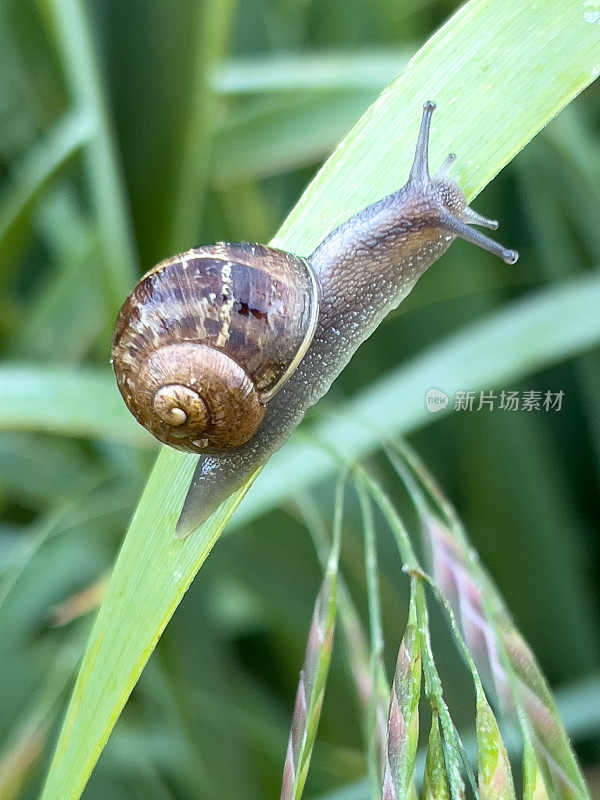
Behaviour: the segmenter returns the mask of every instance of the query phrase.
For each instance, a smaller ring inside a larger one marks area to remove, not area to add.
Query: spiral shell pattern
[[[221,452],[240,446],[253,435],[265,414],[265,403],[281,388],[305,352],[313,336],[318,312],[318,286],[307,261],[272,248],[246,244],[220,244],[192,250],[160,263],[142,278],[125,302],[117,318],[112,349],[112,360],[118,387],[132,415],[160,441],[178,449],[197,452]]]

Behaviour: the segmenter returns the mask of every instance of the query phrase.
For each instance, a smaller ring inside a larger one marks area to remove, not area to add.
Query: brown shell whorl
[[[242,368],[221,351],[193,342],[164,345],[151,353],[141,366],[133,386],[123,397],[133,415],[160,441],[178,449],[200,452],[237,447],[250,439],[264,416],[264,408],[253,384]]]
[[[186,386],[179,384],[169,384],[158,389],[153,398],[153,410],[164,422],[171,426],[178,427],[184,424],[193,424],[195,429],[202,433],[206,428],[209,420],[208,411],[204,402],[198,392]]]
[[[319,308],[318,285],[307,261],[266,246],[243,244],[217,244],[191,250],[160,263],[140,280],[121,308],[115,326],[112,348],[112,359],[118,387],[130,411],[158,440],[175,448],[197,452],[219,452],[233,449],[249,440],[264,417],[265,404],[277,393],[301,360],[313,336]]]

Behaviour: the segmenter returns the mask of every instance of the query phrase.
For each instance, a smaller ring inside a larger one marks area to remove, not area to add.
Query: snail
[[[519,255],[470,227],[469,223],[496,230],[498,222],[482,217],[468,206],[459,187],[446,176],[455,155],[449,155],[432,179],[428,171],[428,142],[434,102],[424,104],[413,165],[406,185],[356,214],[332,231],[307,259],[259,244],[225,243],[196,248],[159,263],[140,280],[122,306],[115,325],[111,358],[119,390],[130,412],[160,441],[178,449],[201,454],[175,532],[181,539],[197,527],[283,444],[309,407],[324,394],[357,348],[412,289],[418,278],[459,237],[487,250],[513,265]]]

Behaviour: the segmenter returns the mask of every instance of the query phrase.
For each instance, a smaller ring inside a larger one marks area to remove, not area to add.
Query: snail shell
[[[190,250],[160,263],[143,277],[128,297],[117,317],[112,346],[112,361],[121,394],[132,415],[160,441],[178,449],[195,452],[220,452],[235,448],[249,440],[264,417],[265,403],[279,391],[304,355],[312,339],[318,315],[319,293],[315,275],[306,260],[263,245],[220,244]]]

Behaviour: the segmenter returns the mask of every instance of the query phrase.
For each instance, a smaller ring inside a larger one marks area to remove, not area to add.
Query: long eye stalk
[[[427,101],[424,105],[414,159],[409,178],[410,183],[418,184],[425,186],[430,183],[430,179],[428,165],[428,153],[431,119],[436,106],[433,101]]]

